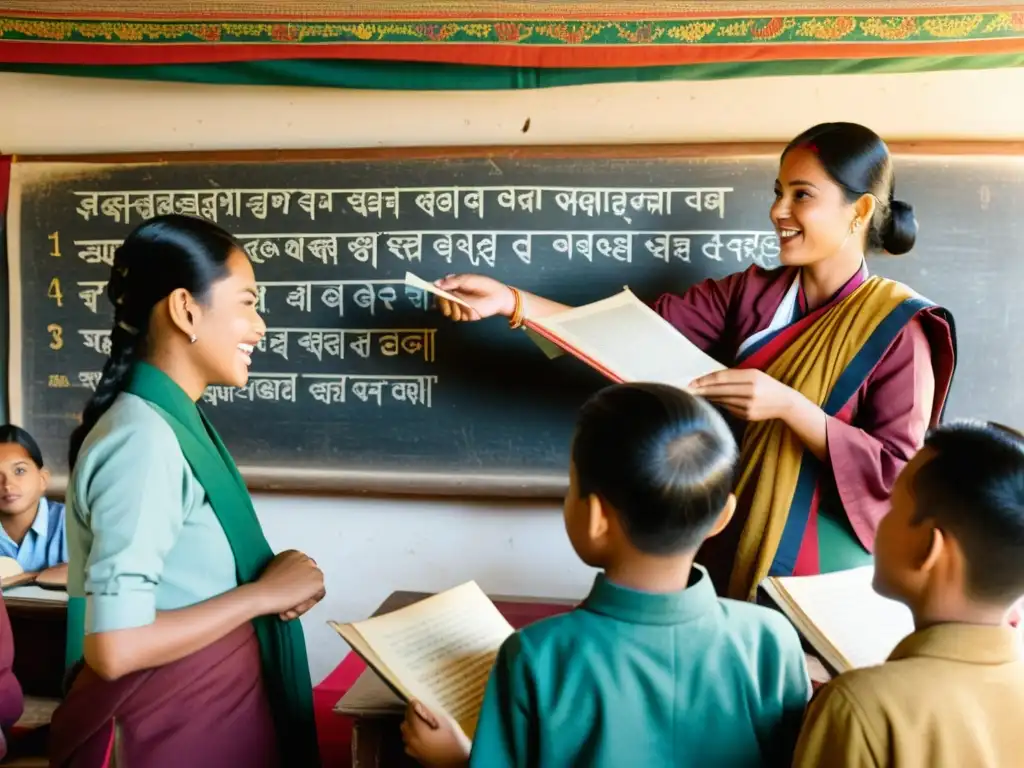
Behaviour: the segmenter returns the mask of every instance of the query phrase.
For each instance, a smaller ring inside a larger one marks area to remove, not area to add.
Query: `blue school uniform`
[[[4,530],[0,527],[0,555],[14,558],[26,572],[36,572],[68,562],[68,551],[65,522],[65,505],[42,497],[39,502],[35,519],[20,545],[11,539]]]

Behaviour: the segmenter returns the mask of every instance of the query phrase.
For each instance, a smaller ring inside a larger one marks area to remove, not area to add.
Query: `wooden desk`
[[[37,768],[49,765],[47,754],[49,731],[48,727],[54,711],[59,704],[59,700],[26,696],[23,715],[7,736],[7,755],[0,763],[0,768]]]
[[[402,719],[395,717],[357,717],[353,719],[352,740],[352,768],[409,768],[420,765],[405,755],[399,727]],[[553,615],[570,610],[577,605],[578,601],[507,596],[490,596],[495,604],[512,626],[518,629],[544,616]],[[430,593],[406,591],[399,591],[391,594],[374,612],[374,616],[394,611],[428,597]],[[828,673],[816,657],[807,652],[808,667],[813,681],[818,684],[828,680]],[[368,670],[363,674],[374,674]]]
[[[14,672],[26,696],[53,698],[61,698],[64,672],[67,629],[67,593],[39,589],[35,587],[16,587],[3,592],[3,597],[10,620],[15,643]]]

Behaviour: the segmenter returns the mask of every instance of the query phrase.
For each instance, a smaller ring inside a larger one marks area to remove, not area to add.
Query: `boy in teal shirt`
[[[737,502],[731,492],[737,448],[723,419],[708,404],[676,388],[651,384],[614,385],[596,394],[581,410],[573,443],[570,487],[565,504],[565,525],[572,546],[585,563],[602,570],[586,600],[573,612],[538,622],[507,638],[491,673],[473,743],[454,724],[413,701],[402,727],[408,753],[427,766],[635,766],[756,766],[789,764],[811,688],[797,632],[781,615],[763,607],[717,598],[707,573],[692,561],[702,542],[727,526]]]

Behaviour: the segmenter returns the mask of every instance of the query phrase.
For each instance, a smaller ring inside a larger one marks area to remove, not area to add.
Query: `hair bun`
[[[915,216],[913,206],[900,200],[893,200],[890,204],[889,216],[882,232],[881,243],[885,251],[893,255],[899,255],[909,252],[915,244],[918,230],[918,223]]]

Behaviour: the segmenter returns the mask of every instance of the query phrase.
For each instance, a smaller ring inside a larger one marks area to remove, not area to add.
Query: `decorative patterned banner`
[[[130,19],[122,3],[51,0],[47,3],[7,2],[0,14],[0,64],[169,64],[287,59],[366,59],[528,67],[634,67],[738,62],[1005,55],[1024,53],[1024,4],[984,5],[977,3],[904,2],[894,10],[882,2],[759,3],[754,13],[749,2],[576,3],[540,2],[454,3],[365,0],[359,3],[301,2],[213,2],[203,3],[134,1]]]

